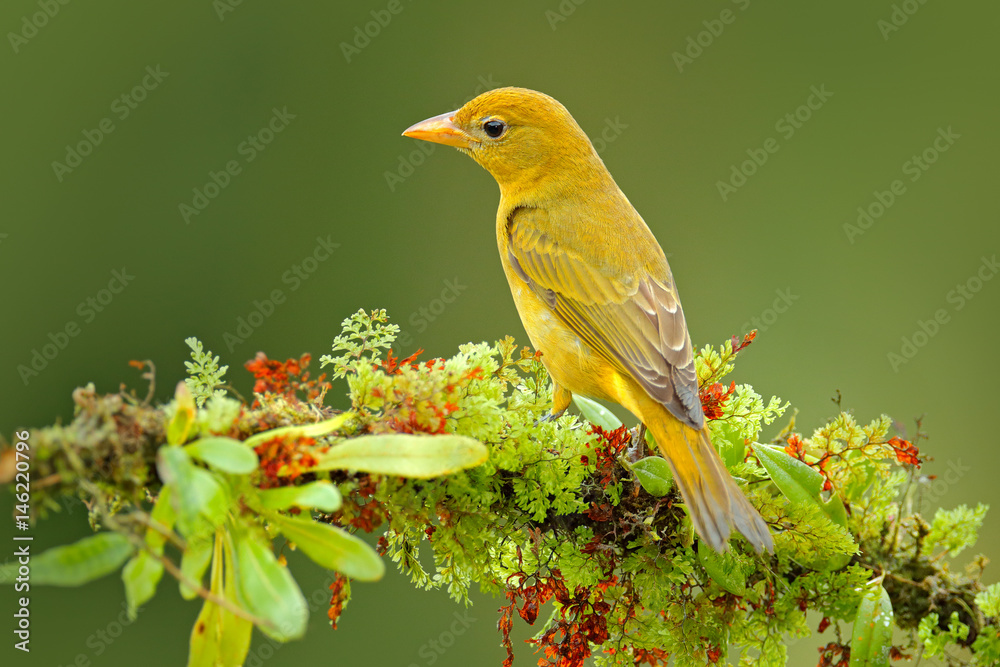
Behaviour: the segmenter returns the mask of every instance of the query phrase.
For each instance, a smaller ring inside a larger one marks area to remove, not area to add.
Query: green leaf
[[[257,455],[254,450],[237,440],[230,438],[218,436],[213,436],[200,439],[183,447],[189,456],[205,463],[216,469],[233,474],[248,474],[257,469],[259,462]]]
[[[823,476],[814,468],[788,455],[783,448],[755,443],[753,449],[767,473],[785,496],[793,503],[814,503],[835,523],[840,526],[847,527],[847,512],[844,508],[844,504],[837,495],[833,495],[830,500],[824,501],[821,495],[824,481]]]
[[[187,385],[183,381],[178,383],[175,393],[176,410],[167,427],[167,443],[173,445],[179,445],[185,442],[191,430],[196,418],[197,412],[194,399]]]
[[[188,541],[181,559],[181,571],[195,582],[201,583],[205,572],[212,559],[213,549],[213,540],[206,540],[199,539]],[[197,592],[180,581],[179,586],[181,596],[185,599],[190,600],[197,597]]]
[[[171,498],[176,507],[178,524],[181,530],[189,539],[197,535],[207,535],[225,520],[229,506],[229,497],[226,489],[212,473],[194,465],[183,448],[171,445],[164,445],[157,452],[157,468],[161,478],[172,487]]]
[[[276,428],[258,433],[243,441],[244,446],[254,449],[261,444],[277,437],[304,437],[317,438],[333,432],[343,427],[348,421],[354,417],[354,412],[345,412],[331,419],[313,424]]]
[[[847,523],[846,511],[840,498],[834,495],[827,501],[822,500],[821,494],[825,479],[818,471],[805,463],[789,456],[783,449],[755,443],[753,449],[761,463],[780,490],[793,503],[811,503],[817,505],[838,525],[846,527]]]
[[[314,508],[324,512],[333,512],[340,509],[342,501],[341,494],[335,485],[325,479],[297,486],[289,486],[259,491],[259,498],[264,508],[274,510],[286,510],[293,507],[307,509]]]
[[[649,451],[654,452],[659,451],[659,447],[651,430],[647,429],[644,435],[644,439],[647,447]]]
[[[103,532],[84,538],[72,544],[53,548],[43,552],[30,561],[30,581],[32,585],[79,586],[104,576],[116,570],[129,558],[134,549],[128,538],[121,534],[110,532]],[[19,563],[15,560],[0,567],[0,584],[13,584],[18,574]]]
[[[712,580],[719,584],[722,588],[731,593],[743,596],[746,592],[746,575],[740,565],[731,553],[718,553],[714,550],[703,540],[699,540],[698,551],[698,559]]]
[[[383,561],[368,544],[359,538],[333,526],[308,519],[294,518],[272,513],[269,518],[291,542],[318,564],[326,568],[338,571],[354,579],[362,581],[376,581],[383,577],[385,569]]]
[[[244,534],[237,536],[234,555],[235,583],[242,606],[255,616],[266,622],[260,629],[267,635],[279,641],[287,641],[300,638],[304,635],[308,620],[308,608],[304,596],[287,568],[279,563],[272,550],[269,541]]]
[[[975,596],[975,603],[987,618],[996,618],[1000,617],[1000,583],[994,583]]]
[[[203,345],[196,337],[189,337],[184,341],[192,350],[191,354],[193,361],[185,362],[185,366],[190,377],[184,381],[199,407],[203,407],[209,398],[221,398],[225,396],[225,390],[220,387],[224,385],[224,376],[229,366],[219,366],[219,356],[213,356],[211,352],[204,350]]]
[[[830,520],[842,527],[846,527],[847,523],[846,509],[838,496],[834,495],[827,501],[823,500],[821,495],[824,482],[823,476],[810,466],[788,455],[783,449],[755,443],[752,448],[759,460],[781,492],[794,506],[811,505],[819,508]],[[814,569],[834,570],[843,568],[850,560],[851,554],[841,554],[828,560],[806,562],[802,563]]]
[[[660,497],[668,494],[673,484],[673,476],[668,463],[665,459],[659,456],[650,456],[633,463],[631,468],[644,489],[653,496]]]
[[[855,502],[861,500],[865,492],[870,488],[872,484],[881,479],[879,472],[879,468],[870,461],[858,464],[855,468],[856,473],[853,475],[851,480],[843,490],[844,497],[848,503]]]
[[[614,430],[620,427],[622,423],[611,411],[596,401],[574,394],[573,401],[581,412],[582,416],[592,423],[599,426],[606,431]]]
[[[743,462],[746,455],[746,447],[744,439],[740,430],[729,424],[722,422],[719,427],[722,435],[722,441],[714,440],[713,444],[720,446],[720,453],[724,463],[727,468],[731,468]]]
[[[150,520],[158,525],[163,531],[153,528],[147,528],[145,539],[146,544],[156,553],[162,555],[167,538],[164,532],[172,532],[176,519],[176,513],[171,498],[171,486],[165,484],[161,489],[150,515]]]
[[[191,632],[188,667],[230,667],[243,665],[250,646],[253,624],[249,621],[233,614],[214,603],[206,600]],[[231,551],[222,548],[223,540],[219,536],[215,542],[211,581],[211,592],[233,602],[236,595]],[[223,566],[224,557],[228,564]]]
[[[951,510],[937,509],[928,534],[925,539],[922,549],[922,555],[929,555],[937,548],[942,548],[952,557],[957,556],[965,549],[972,546],[977,541],[979,532],[988,509],[988,505],[979,503],[974,510],[963,504]]]
[[[128,617],[133,620],[137,617],[138,609],[153,597],[164,570],[164,564],[147,551],[142,550],[129,560],[123,570],[122,575],[126,596]]]
[[[210,601],[206,600],[192,630],[190,641],[188,667],[229,667],[243,665],[250,648],[253,625],[250,621],[237,616]]]
[[[937,613],[930,613],[921,620],[918,627],[918,637],[923,646],[923,655],[930,657],[946,654],[948,648],[955,644],[966,642],[970,630],[969,626],[961,622],[957,611],[953,611],[949,618],[946,631],[942,631],[939,625],[939,617]],[[977,662],[973,664],[990,665],[995,665],[995,662]],[[977,655],[977,659],[983,657]]]
[[[861,602],[855,620],[851,643],[851,654],[850,667],[889,667],[889,653],[892,645],[893,609],[887,592],[880,584],[875,589],[869,591]]]
[[[454,435],[437,435],[387,434],[363,436],[351,439],[331,447],[310,470],[348,469],[372,473],[423,479],[447,475],[483,463],[488,457],[488,450],[483,444],[469,437]]]

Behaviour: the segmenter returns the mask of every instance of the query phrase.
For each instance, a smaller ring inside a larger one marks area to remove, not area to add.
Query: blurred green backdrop
[[[996,501],[997,435],[989,417],[996,410],[1000,287],[993,258],[1000,248],[997,190],[997,34],[1000,5],[990,2],[763,2],[744,0],[682,3],[555,0],[490,4],[405,0],[270,3],[232,0],[178,0],[162,3],[8,0],[0,5],[3,141],[0,175],[0,250],[4,331],[0,357],[3,433],[71,417],[71,389],[92,380],[102,392],[142,383],[126,361],[149,358],[157,363],[160,399],[183,374],[186,336],[197,335],[231,367],[230,377],[249,390],[241,364],[262,349],[273,357],[326,352],[342,318],[359,308],[385,307],[407,333],[403,349],[447,357],[462,343],[513,334],[526,343],[496,255],[493,219],[498,196],[493,179],[467,158],[443,146],[427,154],[399,133],[413,122],[454,108],[485,88],[514,84],[543,90],[563,102],[598,144],[609,168],[669,253],[696,343],[717,342],[757,325],[759,340],[741,359],[736,378],[791,401],[806,433],[835,412],[835,392],[863,421],[888,412],[912,430],[914,417],[925,414],[923,451],[937,459],[922,472],[939,477],[927,506]],[[307,640],[282,647],[265,664],[499,665],[503,656],[495,626],[498,600],[481,599],[466,613],[439,592],[416,592],[397,576],[377,585],[358,585],[338,632],[327,630],[321,604]],[[183,603],[170,585],[124,631],[114,620],[122,608],[121,583],[114,577],[80,589],[32,591],[32,654],[13,651],[8,619],[1,655],[19,665],[182,665],[197,605]],[[79,506],[36,527],[36,550],[87,534],[83,510]],[[225,336],[277,288],[287,297],[245,341],[228,345]],[[307,595],[321,588],[325,574],[303,561],[293,562]],[[51,336],[65,343],[36,375],[26,370]],[[1000,554],[1000,517],[992,514],[979,547]],[[817,640],[797,643],[791,664],[813,664]],[[308,262],[320,239],[339,245],[325,261]],[[71,322],[80,328],[72,339],[59,336]],[[956,483],[942,481],[948,469],[960,471]],[[110,285],[115,270],[133,277]],[[6,589],[1,613],[14,609]],[[525,647],[517,664],[536,660]],[[329,400],[343,404],[343,386]]]

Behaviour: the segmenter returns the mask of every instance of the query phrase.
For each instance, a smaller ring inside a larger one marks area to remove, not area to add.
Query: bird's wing
[[[588,261],[577,250],[558,243],[539,226],[532,224],[537,209],[517,208],[508,216],[508,258],[514,270],[563,322],[603,357],[641,384],[652,397],[665,406],[681,421],[699,429],[703,426],[704,418],[700,402],[691,341],[673,280],[665,266],[662,275],[619,276],[601,267],[600,262]]]

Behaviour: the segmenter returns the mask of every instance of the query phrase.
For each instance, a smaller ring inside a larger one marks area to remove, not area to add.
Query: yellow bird
[[[769,528],[726,470],[709,437],[700,401],[690,336],[667,259],[649,228],[616,184],[585,133],[562,104],[547,95],[531,90],[508,87],[485,92],[455,111],[430,118],[407,129],[403,135],[456,147],[470,156],[495,178],[502,193],[495,223],[500,256],[523,325],[553,381],[553,416],[568,408],[573,393],[620,404],[639,418],[652,432],[671,469],[698,535],[717,551],[725,550],[733,526],[758,550],[774,551]]]

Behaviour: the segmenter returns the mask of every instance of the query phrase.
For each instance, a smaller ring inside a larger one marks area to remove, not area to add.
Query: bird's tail
[[[664,409],[647,427],[653,432],[662,455],[667,459],[698,535],[717,551],[725,551],[732,526],[745,537],[759,554],[765,550],[773,552],[773,541],[767,525],[727,471],[705,428],[698,430],[680,422]]]

